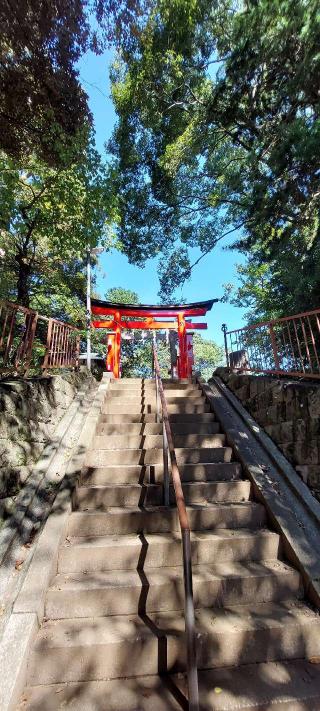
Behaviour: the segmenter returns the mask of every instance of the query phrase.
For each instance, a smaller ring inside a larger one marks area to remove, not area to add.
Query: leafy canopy
[[[120,218],[120,239],[130,260],[139,264],[146,257],[163,251],[161,284],[163,296],[169,296],[177,284],[190,276],[189,248],[197,245],[204,256],[226,235],[236,233],[235,246],[242,250],[258,248],[262,259],[274,261],[279,253],[288,253],[291,247],[306,256],[317,247],[319,239],[319,176],[320,14],[317,0],[248,0],[244,3],[230,0],[154,0],[145,16],[142,30],[130,47],[123,46],[112,70],[113,95],[118,121],[111,144],[117,169]]]
[[[69,299],[70,303],[76,296],[76,303],[83,301],[85,292],[83,270],[83,261],[88,243],[92,248],[101,242],[107,249],[112,240],[113,207],[109,171],[92,145],[88,144],[82,160],[62,168],[50,166],[31,155],[20,164],[3,154],[1,158],[0,183],[0,244],[5,275],[3,296],[11,298],[26,306],[30,305],[42,311],[59,309],[60,298]]]
[[[125,44],[138,30],[139,15],[142,11],[144,0],[52,0],[23,0],[7,1],[0,2],[0,148],[13,158],[22,159],[25,153],[34,153],[47,163],[56,165],[65,164],[68,154],[80,146],[73,140],[83,134],[83,129],[92,123],[86,95],[81,86],[77,64],[80,57],[89,49],[97,53],[102,52],[105,46],[120,40]]]

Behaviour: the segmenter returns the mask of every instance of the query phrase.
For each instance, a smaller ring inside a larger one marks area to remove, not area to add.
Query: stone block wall
[[[0,499],[12,496],[17,493],[27,478],[45,446],[53,439],[55,429],[74,398],[78,390],[88,377],[86,373],[66,372],[62,375],[33,378],[27,380],[16,378],[0,382]]]
[[[227,368],[219,368],[215,372],[238,398],[248,411],[273,440],[281,450],[320,501],[320,384],[291,380],[283,378],[279,379],[271,376],[228,373]]]

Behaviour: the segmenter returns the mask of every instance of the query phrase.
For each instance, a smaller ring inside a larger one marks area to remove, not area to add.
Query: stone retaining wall
[[[52,440],[56,427],[70,405],[77,392],[88,378],[86,373],[66,372],[62,375],[33,378],[26,380],[18,378],[0,382],[0,499],[16,494],[28,476],[35,462],[39,457],[46,444]]]
[[[238,398],[249,412],[275,442],[303,479],[310,487],[320,500],[320,384],[311,383],[268,376],[229,373],[226,368],[218,368],[215,372]]]

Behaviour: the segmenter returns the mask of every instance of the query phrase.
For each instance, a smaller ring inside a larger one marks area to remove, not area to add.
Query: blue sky
[[[97,149],[105,156],[105,142],[110,138],[116,118],[110,94],[109,75],[109,67],[112,60],[112,51],[107,51],[101,57],[88,52],[79,63],[80,80],[89,97],[89,103],[94,119]],[[97,290],[102,298],[108,288],[119,286],[137,291],[142,303],[158,303],[159,282],[156,270],[156,260],[148,260],[143,269],[130,265],[126,257],[117,251],[100,255],[97,276]],[[191,280],[184,285],[183,291],[177,289],[177,301],[183,296],[185,301],[189,302],[214,298],[220,298],[223,294],[223,283],[237,283],[236,264],[244,262],[243,256],[235,252],[228,251],[219,246],[210,254],[203,258],[198,266],[194,268]],[[213,306],[212,312],[207,315],[208,330],[201,335],[214,339],[217,343],[222,343],[221,324],[226,323],[231,330],[243,324],[244,310],[227,304],[218,303]],[[200,256],[200,250],[192,249],[192,262]]]

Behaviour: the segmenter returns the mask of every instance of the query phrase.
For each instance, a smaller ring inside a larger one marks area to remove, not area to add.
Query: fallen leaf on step
[[[314,656],[310,658],[309,657],[309,662],[312,664],[320,664],[320,656]]]
[[[23,560],[16,560],[15,565],[15,569],[19,571],[19,569],[20,571],[24,562]]]

